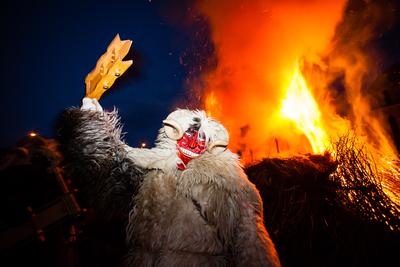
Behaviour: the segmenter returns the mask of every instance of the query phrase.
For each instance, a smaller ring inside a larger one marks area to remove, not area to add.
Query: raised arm
[[[129,204],[132,196],[138,188],[142,175],[142,170],[132,163],[132,162],[127,156],[126,145],[121,139],[121,128],[118,115],[116,111],[108,112],[104,112],[97,100],[84,97],[81,108],[73,108],[65,110],[61,115],[57,124],[57,135],[61,150],[64,156],[65,168],[69,175],[79,183],[79,187],[86,188],[89,201],[91,206],[99,213],[103,213],[110,217],[118,214],[126,217],[130,209]]]

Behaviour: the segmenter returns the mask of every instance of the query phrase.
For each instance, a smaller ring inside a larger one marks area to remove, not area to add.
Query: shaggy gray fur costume
[[[260,196],[254,185],[248,180],[239,163],[237,155],[227,150],[214,154],[207,151],[201,156],[190,161],[183,172],[177,168],[176,141],[168,138],[164,127],[160,130],[156,145],[153,149],[130,148],[121,139],[121,129],[117,113],[70,109],[63,113],[59,129],[59,136],[69,169],[78,175],[85,177],[92,184],[94,193],[97,198],[92,205],[109,215],[115,212],[128,216],[126,234],[129,250],[124,262],[128,266],[281,266],[274,246],[264,226],[262,204]],[[204,112],[183,110],[190,116],[200,117],[203,125],[214,129],[207,133],[213,138],[217,138],[220,133],[217,122],[207,117]],[[127,192],[133,192],[133,196],[127,196]],[[185,122],[181,122],[186,129]]]

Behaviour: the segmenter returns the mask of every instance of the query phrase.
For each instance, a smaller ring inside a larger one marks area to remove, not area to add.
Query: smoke
[[[383,57],[378,49],[379,38],[390,28],[394,21],[393,7],[388,2],[376,1],[349,1],[346,6],[342,20],[336,27],[335,34],[329,46],[322,56],[322,63],[312,63],[315,73],[322,70],[324,78],[316,79],[305,72],[308,80],[313,81],[314,92],[327,92],[329,96],[328,100],[334,109],[325,109],[325,121],[330,133],[342,134],[343,130],[354,129],[359,137],[365,138],[365,142],[375,149],[384,154],[396,155],[396,151],[393,146],[384,116],[372,108],[384,106],[382,90],[385,88],[372,86],[383,70]],[[324,101],[321,97],[318,101]],[[325,86],[326,90],[320,86]]]

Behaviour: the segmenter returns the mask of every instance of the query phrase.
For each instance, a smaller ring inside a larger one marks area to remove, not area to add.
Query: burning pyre
[[[204,1],[199,4],[200,11],[209,21],[218,64],[213,70],[204,74],[202,80],[205,85],[203,92],[204,106],[208,113],[223,122],[231,133],[231,149],[239,153],[245,165],[251,165],[264,158],[276,157],[290,159],[300,154],[329,154],[337,166],[329,176],[341,185],[338,194],[343,203],[351,203],[354,210],[362,211],[369,219],[383,222],[392,230],[399,231],[400,193],[400,171],[397,151],[394,145],[385,119],[375,107],[379,105],[381,91],[369,91],[370,86],[379,74],[380,55],[369,43],[376,37],[378,29],[390,27],[394,16],[394,8],[389,4],[380,4],[375,1],[244,1]]]

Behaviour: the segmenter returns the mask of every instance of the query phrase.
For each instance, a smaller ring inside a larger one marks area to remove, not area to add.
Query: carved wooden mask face
[[[206,137],[204,131],[199,130],[194,127],[190,127],[189,129],[185,131],[181,139],[177,140],[177,153],[178,157],[182,160],[185,165],[191,160],[200,156],[207,150]],[[179,169],[184,169],[184,166],[179,166],[178,164]]]

